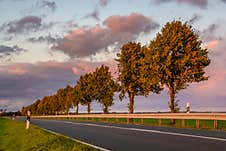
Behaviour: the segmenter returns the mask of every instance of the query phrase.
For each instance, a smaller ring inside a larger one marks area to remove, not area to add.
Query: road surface
[[[109,124],[90,122],[63,121],[57,120],[44,120],[32,119],[31,123],[43,128],[83,141],[109,150],[120,151],[183,151],[226,151],[226,132],[218,131],[199,130],[187,129],[181,129],[165,127],[140,126],[136,125],[116,124]]]

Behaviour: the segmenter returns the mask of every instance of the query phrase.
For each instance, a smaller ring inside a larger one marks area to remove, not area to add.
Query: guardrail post
[[[162,119],[158,119],[158,124],[161,125],[162,125]]]
[[[144,119],[142,118],[140,119],[142,126],[144,123]]]
[[[196,120],[196,128],[200,128],[200,120]]]
[[[185,127],[185,119],[182,119],[182,127]]]
[[[133,123],[134,121],[134,119],[132,118],[127,118],[127,124]]]
[[[216,120],[214,120],[214,128],[217,129],[218,127],[218,121]]]

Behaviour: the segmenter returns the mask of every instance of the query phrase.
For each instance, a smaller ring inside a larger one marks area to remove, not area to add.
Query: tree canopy
[[[121,99],[126,96],[124,95],[127,93],[129,97],[129,101],[130,101],[128,106],[129,110],[129,114],[134,112],[134,97],[137,95],[143,95],[147,96],[148,95],[150,91],[158,93],[161,90],[159,81],[155,77],[154,71],[152,71],[152,63],[151,61],[147,61],[146,54],[147,50],[146,47],[142,47],[140,43],[136,43],[130,42],[128,43],[123,45],[121,49],[121,52],[117,54],[118,60],[117,58],[118,64],[119,76],[118,80],[120,81],[121,89],[120,99]]]
[[[110,73],[109,68],[110,67],[102,65],[99,69],[98,67],[94,73],[93,73],[95,81],[94,85],[95,87],[94,92],[93,90],[95,100],[97,100],[101,105],[104,113],[108,113],[109,111],[108,107],[113,105],[113,100],[114,92],[116,92],[118,88],[118,84],[114,81],[111,75],[111,71]]]
[[[175,112],[175,95],[178,91],[187,87],[189,83],[198,82],[209,79],[205,74],[204,68],[210,64],[210,60],[208,57],[208,50],[201,47],[202,42],[199,38],[198,34],[187,22],[183,23],[180,21],[173,21],[167,23],[162,29],[160,33],[157,33],[156,38],[150,42],[149,49],[150,56],[150,60],[155,63],[155,67],[158,72],[158,76],[159,76],[163,85],[166,85],[169,90],[170,98],[170,106],[171,112]]]

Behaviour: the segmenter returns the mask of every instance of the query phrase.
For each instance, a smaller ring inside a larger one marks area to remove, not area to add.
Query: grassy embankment
[[[45,131],[35,126],[31,125],[30,129],[26,130],[25,127],[25,123],[12,120],[0,117],[0,151],[93,151],[98,150],[82,144],[81,144],[63,136],[59,135],[55,135],[51,133]]]
[[[181,128],[196,128],[196,120],[188,119],[190,120],[185,120],[184,126],[182,123],[182,120],[176,120],[176,124],[174,125],[171,124],[171,120],[169,119],[161,119],[161,123],[158,119],[144,119],[142,120],[138,118],[137,119],[133,119],[133,123],[129,123],[132,124],[146,125],[155,126],[171,126]],[[61,120],[66,120],[71,119],[69,120],[86,121],[102,122],[115,123],[121,123],[128,124],[128,120],[125,118],[57,118]],[[214,121],[212,120],[200,120],[200,128],[209,129],[214,129],[213,124],[214,126]],[[217,129],[222,130],[226,130],[226,121],[218,121],[218,124]]]

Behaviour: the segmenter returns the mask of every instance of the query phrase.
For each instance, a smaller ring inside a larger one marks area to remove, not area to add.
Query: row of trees
[[[45,96],[42,100],[38,100],[34,103],[26,107],[22,107],[22,113],[25,114],[29,110],[35,115],[41,115],[46,114],[44,115],[55,114],[68,114],[70,109],[70,108],[75,107],[76,109],[76,113],[78,113],[79,108],[79,104],[86,105],[88,113],[90,113],[91,109],[90,105],[92,101],[96,101],[101,104],[104,113],[108,113],[109,111],[109,106],[113,106],[113,100],[114,92],[116,92],[119,87],[115,81],[113,79],[109,70],[109,67],[102,65],[101,67],[96,69],[94,73],[88,73],[80,77],[80,78],[77,82],[77,84],[73,87],[72,87],[68,85],[64,88],[59,89],[55,95],[49,96]]]
[[[177,101],[175,101],[175,96],[181,89],[185,89],[189,83],[195,82],[199,82],[204,80],[208,80],[208,77],[204,75],[205,73],[204,68],[210,64],[210,60],[208,57],[208,50],[201,47],[202,43],[197,32],[187,22],[183,23],[180,21],[174,21],[172,22],[168,23],[162,28],[161,32],[157,33],[156,38],[151,41],[149,46],[141,46],[140,43],[129,43],[124,45],[121,50],[121,53],[118,54],[119,70],[119,80],[121,83],[121,92],[120,99],[124,97],[127,92],[130,101],[129,106],[129,113],[133,113],[134,100],[134,96],[139,95],[147,95],[151,92],[158,93],[165,88],[168,88],[170,97],[169,105],[171,112],[176,112],[178,109],[177,105]]]
[[[208,50],[201,47],[202,43],[197,32],[187,22],[183,23],[180,21],[171,21],[173,22],[168,22],[150,43],[149,46],[143,46],[139,43],[130,42],[122,46],[120,53],[117,54],[117,58],[119,75],[117,83],[111,77],[108,67],[102,66],[93,73],[86,74],[81,77],[74,88],[68,86],[64,89],[60,89],[55,96],[48,97],[39,102],[37,101],[33,104],[31,106],[38,104],[37,108],[42,105],[45,108],[49,107],[48,103],[58,100],[57,107],[52,111],[48,109],[49,112],[62,111],[68,111],[72,104],[77,107],[79,102],[83,105],[87,105],[88,113],[90,112],[90,104],[93,99],[97,101],[102,105],[104,113],[108,113],[108,107],[112,105],[114,92],[119,91],[120,93],[119,98],[122,100],[125,96],[129,96],[129,103],[128,108],[130,113],[134,113],[134,96],[141,95],[147,96],[151,93],[159,93],[166,87],[169,91],[170,98],[169,105],[171,112],[175,112],[178,110],[177,106],[177,102],[175,102],[175,96],[181,89],[185,89],[189,83],[207,80],[208,78],[205,74],[204,68],[210,64],[210,60],[208,57]]]

